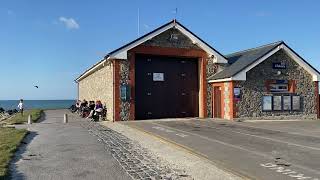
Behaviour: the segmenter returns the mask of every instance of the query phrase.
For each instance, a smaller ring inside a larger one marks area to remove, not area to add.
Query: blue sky
[[[178,8],[177,19],[184,25],[223,54],[254,47],[279,40],[283,40],[316,68],[320,70],[320,53],[319,49],[320,35],[320,1],[312,0],[302,1],[296,0],[242,1],[220,0],[222,1],[199,0],[195,1],[171,0],[152,1],[148,0],[95,0],[89,1],[81,0],[2,0],[0,7],[0,99],[74,99],[77,93],[76,86],[73,80],[86,69],[99,60],[110,51],[138,37],[137,26],[137,13],[140,8],[140,30],[142,35],[175,18],[174,9]],[[33,85],[39,85],[39,89],[34,88]]]

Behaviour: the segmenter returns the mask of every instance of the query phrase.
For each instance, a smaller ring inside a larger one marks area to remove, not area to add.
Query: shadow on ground
[[[0,180],[18,179],[21,180],[26,179],[24,175],[20,172],[17,169],[16,163],[21,160],[26,159],[24,160],[28,160],[23,157],[23,155],[26,151],[29,143],[38,135],[38,133],[30,131],[24,138],[21,143],[14,155],[9,165],[9,175],[6,177],[0,177]]]
[[[38,119],[37,123],[42,123],[46,118],[46,114],[43,112],[42,111],[40,118],[41,119]]]

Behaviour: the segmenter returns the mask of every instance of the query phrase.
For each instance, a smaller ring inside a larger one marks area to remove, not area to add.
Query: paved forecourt
[[[271,130],[273,125],[266,125],[259,127],[258,123],[237,123],[224,121],[202,120],[193,119],[189,120],[153,120],[124,122],[127,125],[152,134],[190,150],[218,165],[228,169],[236,174],[240,174],[246,177],[256,179],[303,179],[318,180],[320,176],[320,161],[318,161],[320,154],[320,137],[312,136],[308,133],[302,134],[303,131],[296,133],[288,131],[286,128],[276,128],[279,130]],[[320,128],[316,129],[312,126],[307,126],[317,133]],[[286,122],[290,124],[296,122]],[[311,122],[316,124],[319,122]],[[281,125],[285,126],[285,123]]]
[[[113,157],[111,152],[105,150],[105,146],[101,143],[98,142],[96,137],[89,134],[87,129],[83,128],[80,124],[86,122],[74,116],[69,116],[69,124],[63,124],[63,114],[69,112],[66,110],[51,110],[49,111],[45,111],[45,116],[42,122],[33,124],[28,126],[30,133],[24,141],[24,144],[19,148],[14,161],[11,165],[12,179],[30,179],[34,180],[41,179],[64,179],[68,180],[93,179],[127,180],[131,179],[130,177]],[[23,124],[20,128],[26,128]]]

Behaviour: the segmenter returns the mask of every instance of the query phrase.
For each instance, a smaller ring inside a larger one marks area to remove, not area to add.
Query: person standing
[[[19,112],[20,112],[23,117],[24,106],[23,101],[23,99],[20,99],[20,101],[18,105]]]

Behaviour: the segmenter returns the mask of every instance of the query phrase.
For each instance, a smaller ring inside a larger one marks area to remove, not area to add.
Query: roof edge
[[[242,53],[249,51],[250,51],[261,48],[268,46],[269,46],[277,44],[281,44],[285,42],[282,40],[279,41],[277,41],[270,43],[262,45],[256,47],[243,50],[234,52],[229,54],[225,55],[226,57],[233,56],[237,54]]]
[[[200,47],[204,49],[207,48],[208,52],[210,50],[214,53],[215,53],[222,57],[222,61],[225,62],[223,61],[227,62],[227,58],[222,54],[211,46],[196,35],[188,29],[175,19],[173,19],[167,23],[140,37],[118,48],[108,53],[104,58],[104,59],[98,62],[91,67],[85,71],[79,76],[75,80],[75,82],[79,82],[84,76],[95,69],[97,65],[98,65],[103,61],[107,59],[113,58],[116,59],[122,59],[124,58],[120,58],[114,57],[115,54],[125,48],[136,43],[159,31],[168,26],[172,25],[172,27],[168,27],[169,29],[176,26],[177,25],[179,26],[189,33],[195,38],[199,41],[204,44],[205,47]],[[158,33],[161,34],[162,32]]]
[[[243,71],[246,70],[246,72],[245,73],[258,65],[280,50],[284,50],[289,56],[305,70],[311,75],[312,75],[313,81],[319,81],[320,79],[320,72],[310,64],[297,53],[283,41],[278,41],[279,44],[261,56],[257,58],[251,63],[245,67],[236,72],[231,76],[218,79],[212,79],[216,74],[208,78],[207,77],[208,82],[221,82],[227,80],[239,80],[236,75],[239,75],[240,79],[243,78]],[[245,69],[253,65],[254,65],[254,66],[247,70]],[[289,54],[292,52],[293,56]],[[269,54],[271,54],[267,57],[264,57],[268,55]],[[255,48],[250,48],[253,49],[257,49]],[[259,47],[263,47],[265,46],[261,46]],[[261,59],[261,62],[257,62],[260,61]],[[253,64],[257,63],[256,65]],[[278,49],[278,50],[275,49],[279,48]],[[269,44],[270,45],[273,43]],[[246,51],[241,51],[244,52]]]

